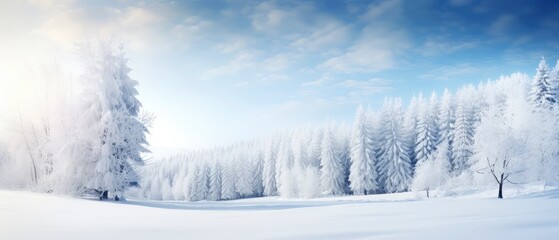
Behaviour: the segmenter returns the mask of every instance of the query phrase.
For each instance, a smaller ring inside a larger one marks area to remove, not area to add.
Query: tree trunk
[[[503,186],[503,182],[504,174],[501,174],[501,181],[499,183],[499,187],[498,198],[501,199],[503,198],[502,190]]]
[[[426,189],[426,192],[427,198],[430,198],[429,191],[429,189]]]
[[[100,198],[100,200],[107,200],[108,198],[108,192],[109,191],[106,190],[102,191]]]

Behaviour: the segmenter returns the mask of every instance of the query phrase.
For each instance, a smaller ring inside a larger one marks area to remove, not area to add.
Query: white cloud
[[[211,69],[203,73],[199,80],[204,80],[215,79],[219,77],[229,78],[233,75],[241,74],[245,82],[268,83],[288,80],[292,79],[289,75],[282,73],[291,67],[295,63],[298,61],[298,55],[289,53],[281,53],[270,57],[266,57],[263,51],[251,49],[247,49],[237,52],[231,60],[224,64]]]
[[[450,3],[451,5],[456,6],[458,7],[467,5],[471,3],[471,0],[451,0]]]
[[[395,67],[397,63],[397,57],[405,51],[410,46],[405,32],[397,31],[389,31],[372,27],[367,27],[363,32],[361,37],[357,43],[350,47],[342,54],[331,58],[325,61],[320,67],[328,70],[347,73],[360,72],[377,72]]]
[[[312,81],[303,82],[301,85],[301,86],[306,87],[315,87],[322,86],[327,82],[331,81],[332,79],[331,77],[327,75],[324,75],[319,78],[319,79]]]
[[[435,37],[427,39],[423,45],[418,50],[420,54],[427,56],[434,56],[443,54],[447,54],[458,51],[475,48],[480,45],[480,41],[450,41]]]
[[[41,27],[35,30],[37,32],[49,39],[53,40],[53,41],[63,45],[71,45],[75,43],[80,38],[77,36],[85,36],[86,29],[84,24],[79,20],[85,15],[86,11],[82,9],[76,9],[74,10],[69,10],[59,14],[49,17]]]
[[[142,27],[162,20],[162,17],[157,14],[146,8],[138,7],[130,7],[122,11],[118,11],[121,13],[117,21],[124,27],[131,27],[135,28]]]
[[[217,49],[221,52],[227,54],[236,53],[243,50],[244,49],[248,46],[251,41],[246,37],[242,36],[235,36],[230,39],[222,41],[222,42],[217,44]]]
[[[372,3],[368,6],[366,12],[360,17],[367,21],[393,21],[398,19],[402,17],[402,0],[387,0],[385,1],[377,1]]]
[[[292,100],[280,103],[270,106],[267,110],[260,112],[257,116],[258,119],[263,122],[273,122],[274,127],[277,129],[300,126],[311,123],[317,124],[318,123],[324,123],[327,119],[338,118],[345,118],[345,116],[339,114],[339,111],[347,110],[349,102],[348,102],[343,98],[330,98],[332,99],[316,98],[308,101],[296,100]]]
[[[227,63],[204,72],[200,78],[200,80],[207,80],[217,78],[217,77],[230,75],[238,73],[244,70],[252,69],[257,66],[257,57],[262,54],[258,51],[250,50],[246,50],[241,52],[240,52],[231,60]]]
[[[349,73],[354,72],[376,72],[394,67],[395,63],[395,57],[389,46],[384,46],[383,40],[370,40],[371,42],[357,44],[348,49],[348,51],[342,55],[331,58],[325,61],[320,67],[331,71],[345,72]]]
[[[308,21],[305,21],[305,18],[314,15],[314,8],[312,4],[299,2],[292,6],[280,6],[271,1],[265,1],[257,5],[252,11],[251,18],[253,27],[256,31],[274,34],[283,34],[287,32],[297,32],[305,29],[308,25]]]
[[[358,39],[348,48],[342,54],[332,57],[318,67],[332,71],[348,73],[363,72],[377,72],[395,67],[397,63],[397,57],[404,53],[410,45],[407,34],[399,25],[399,21],[402,17],[402,3],[398,0],[384,1],[371,4],[361,18],[367,25],[362,30]]]
[[[171,30],[171,35],[176,38],[178,44],[182,47],[188,47],[196,41],[201,41],[206,34],[204,34],[204,31],[208,31],[213,26],[213,22],[202,18],[198,16],[188,16],[181,22],[173,26]]]
[[[36,27],[34,31],[49,40],[72,49],[75,43],[82,42],[88,38],[96,38],[98,35],[104,38],[118,36],[130,49],[142,51],[152,50],[151,46],[155,45],[166,47],[168,43],[176,40],[169,38],[168,30],[170,31],[166,24],[170,17],[168,13],[172,11],[172,6],[164,4],[158,4],[148,5],[140,3],[136,4],[131,4],[122,7],[112,6],[89,6],[86,8],[77,3],[69,1],[63,4],[50,4],[40,5],[45,18],[44,22],[41,26]]]
[[[288,68],[293,64],[298,61],[299,57],[299,55],[295,53],[281,53],[264,60],[262,64],[262,68],[268,71],[270,71],[275,72],[284,70]]]
[[[261,76],[257,76],[257,79],[258,77],[260,83],[270,83],[282,81],[286,81],[291,79],[291,77],[287,75],[281,74],[268,74]]]
[[[363,80],[347,80],[342,82],[337,85],[347,88],[349,90],[349,96],[355,99],[359,99],[385,92],[392,89],[391,85],[392,81],[386,79],[378,78],[372,78],[372,79],[361,81]]]
[[[64,9],[70,7],[76,1],[72,0],[28,0],[27,2],[32,5],[38,6],[43,8],[47,8],[51,10],[60,9]]]
[[[512,31],[517,23],[517,20],[515,16],[510,14],[506,14],[499,16],[488,28],[488,33],[497,36],[503,36]]]
[[[464,63],[459,64],[440,67],[431,70],[427,73],[420,76],[421,78],[433,80],[443,80],[441,81],[451,80],[460,77],[470,75],[474,73],[483,71],[481,69],[470,64]]]
[[[290,45],[302,50],[306,50],[315,51],[345,43],[351,36],[351,30],[349,26],[338,21],[337,20],[325,18],[324,20],[320,21],[318,25],[310,33],[303,36],[293,41]]]

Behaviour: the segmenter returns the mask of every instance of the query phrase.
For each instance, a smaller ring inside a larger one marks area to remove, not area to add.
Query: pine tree
[[[381,134],[384,138],[379,153],[380,173],[384,188],[388,192],[399,192],[408,190],[412,177],[412,163],[409,156],[410,150],[408,143],[407,133],[405,132],[401,100],[400,99],[386,101],[383,107],[382,127]]]
[[[316,168],[319,168],[320,164],[321,145],[323,136],[323,129],[319,127],[316,127],[313,132],[312,135],[308,152],[308,156],[309,166]]]
[[[258,197],[263,196],[263,161],[262,152],[260,146],[256,142],[252,142],[251,145],[252,150],[250,150],[252,156],[251,159],[252,159],[251,164],[251,169],[253,196],[257,196]]]
[[[196,179],[196,186],[197,184],[195,195],[197,200],[203,200],[207,199],[209,191],[210,185],[209,187],[210,182],[209,175],[210,174],[208,166],[206,161],[202,159],[199,164],[198,163],[199,168],[197,173],[198,175]]]
[[[216,201],[221,199],[221,193],[222,189],[221,184],[221,166],[219,162],[220,161],[215,161],[212,166],[210,170],[209,183],[209,190],[207,199],[210,200]]]
[[[228,200],[237,198],[238,195],[237,195],[235,187],[236,180],[235,173],[235,163],[231,160],[233,159],[226,159],[228,160],[221,165],[223,166],[222,173],[222,180],[221,199]],[[231,149],[226,150],[230,152]]]
[[[550,72],[548,67],[544,58],[543,57],[539,64],[532,84],[532,88],[530,93],[532,102],[536,108],[543,108],[548,109],[557,103],[557,90],[555,85],[554,87],[554,80],[550,79]]]
[[[284,180],[286,179],[285,174],[289,174],[292,166],[293,159],[291,150],[290,145],[291,134],[283,134],[281,142],[279,147],[278,152],[276,163],[276,182],[279,194],[282,195],[286,194],[281,192],[285,192],[286,190],[291,188]]]
[[[292,135],[291,147],[293,155],[293,163],[294,167],[297,167],[301,169],[308,163],[308,148],[307,150],[308,143],[305,129],[299,129]]]
[[[437,94],[433,93],[429,103],[423,102],[419,107],[418,113],[417,130],[415,145],[415,156],[417,163],[419,163],[426,160],[436,148],[438,137],[437,110],[437,104],[436,95]]]
[[[2,169],[3,168],[5,163],[8,159],[8,152],[6,148],[6,144],[0,141],[0,169]]]
[[[445,89],[440,101],[439,110],[439,124],[438,122],[440,133],[439,140],[439,144],[446,141],[451,145],[453,126],[454,128],[454,106],[452,100],[452,96],[448,89]]]
[[[405,128],[407,145],[408,145],[410,151],[408,154],[412,164],[412,168],[415,165],[417,161],[416,157],[415,146],[418,133],[418,129],[420,109],[425,103],[422,92],[418,97],[413,96],[407,109],[405,112],[404,124],[403,127]]]
[[[198,183],[199,183],[198,179],[200,175],[199,174],[200,169],[197,163],[193,161],[189,164],[188,168],[187,181],[186,185],[187,189],[187,200],[190,201],[197,201],[201,200],[199,197],[199,191],[198,187],[199,187]]]
[[[145,135],[147,129],[138,118],[141,104],[136,97],[138,93],[136,89],[138,82],[129,77],[130,69],[127,65],[127,60],[121,47],[115,50],[110,43],[101,43],[97,46],[82,46],[82,56],[85,61],[85,73],[83,78],[86,86],[81,98],[89,102],[88,113],[83,114],[83,117],[90,117],[81,124],[88,124],[87,128],[93,129],[94,138],[98,138],[92,147],[93,160],[95,163],[93,168],[89,169],[89,176],[85,184],[89,188],[98,190],[103,193],[101,197],[106,197],[108,191],[114,193],[115,200],[119,200],[125,190],[132,186],[138,185],[139,177],[133,166],[143,165],[142,153],[149,152],[146,148],[147,143]]]
[[[552,69],[550,75],[549,73],[550,79],[550,90],[553,97],[554,95],[554,101],[555,103],[559,103],[559,59],[556,63],[555,67]]]
[[[338,155],[335,148],[334,143],[331,127],[329,123],[325,128],[322,141],[321,148],[321,160],[320,164],[321,180],[321,189],[323,194],[328,195],[341,195],[345,192],[344,185],[344,181],[343,166],[341,160]]]
[[[246,153],[243,152],[242,149],[237,149],[237,152],[235,153],[236,159],[235,158],[236,166],[236,175],[237,173],[236,179],[235,188],[240,197],[248,197],[252,196],[253,192],[252,183],[253,175],[252,177],[251,165],[247,157]]]
[[[474,127],[472,123],[472,116],[471,111],[464,101],[460,101],[457,105],[455,116],[455,124],[453,133],[452,148],[452,158],[453,160],[452,165],[454,174],[458,175],[468,168],[468,164],[469,160],[473,153],[472,150],[474,131]]]
[[[351,129],[344,125],[340,125],[336,130],[335,134],[333,135],[335,140],[335,148],[340,160],[342,167],[343,183],[344,189],[344,193],[348,194],[350,193],[349,178],[350,168],[351,164],[350,157],[351,153],[350,148],[350,139]]]
[[[263,187],[265,196],[272,196],[277,194],[276,175],[276,159],[277,155],[276,152],[276,148],[274,138],[270,138],[267,142],[264,154],[264,160],[262,177],[263,179]]]
[[[354,194],[358,195],[371,193],[377,191],[379,188],[377,181],[378,174],[375,166],[376,164],[376,160],[372,146],[371,132],[368,127],[366,114],[365,114],[362,106],[359,106],[357,110],[352,132],[351,143],[351,152],[350,156],[351,164],[349,179],[350,183],[350,187]]]
[[[172,161],[177,163],[176,166],[172,166],[172,168],[177,170],[173,178],[173,185],[171,190],[173,195],[173,199],[176,200],[186,200],[186,194],[185,189],[187,189],[186,186],[186,179],[187,173],[185,172],[186,168],[186,164],[182,161]],[[173,164],[167,160],[165,160],[166,164],[164,165],[175,165],[175,164]],[[160,162],[161,166],[163,166],[162,162]],[[146,170],[145,166],[143,169]]]

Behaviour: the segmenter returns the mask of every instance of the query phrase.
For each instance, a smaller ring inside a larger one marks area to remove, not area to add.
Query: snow
[[[529,239],[557,239],[559,235],[559,190],[553,190],[500,200],[495,198],[494,191],[468,196],[424,199],[419,193],[405,193],[362,196],[352,196],[321,198],[309,200],[284,199],[272,197],[213,202],[189,202],[130,200],[126,202],[101,201],[5,190],[0,192],[0,239],[288,239]],[[505,197],[515,195],[511,188],[505,193]]]

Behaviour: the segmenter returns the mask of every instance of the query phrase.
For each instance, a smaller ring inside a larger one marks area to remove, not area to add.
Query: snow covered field
[[[170,202],[130,200],[124,203],[73,198],[14,191],[0,191],[0,239],[509,239],[559,239],[559,191],[555,190],[525,196],[499,200],[489,193],[466,197],[419,200],[413,193],[327,198],[308,200],[290,200],[274,198],[266,198],[213,202]]]

